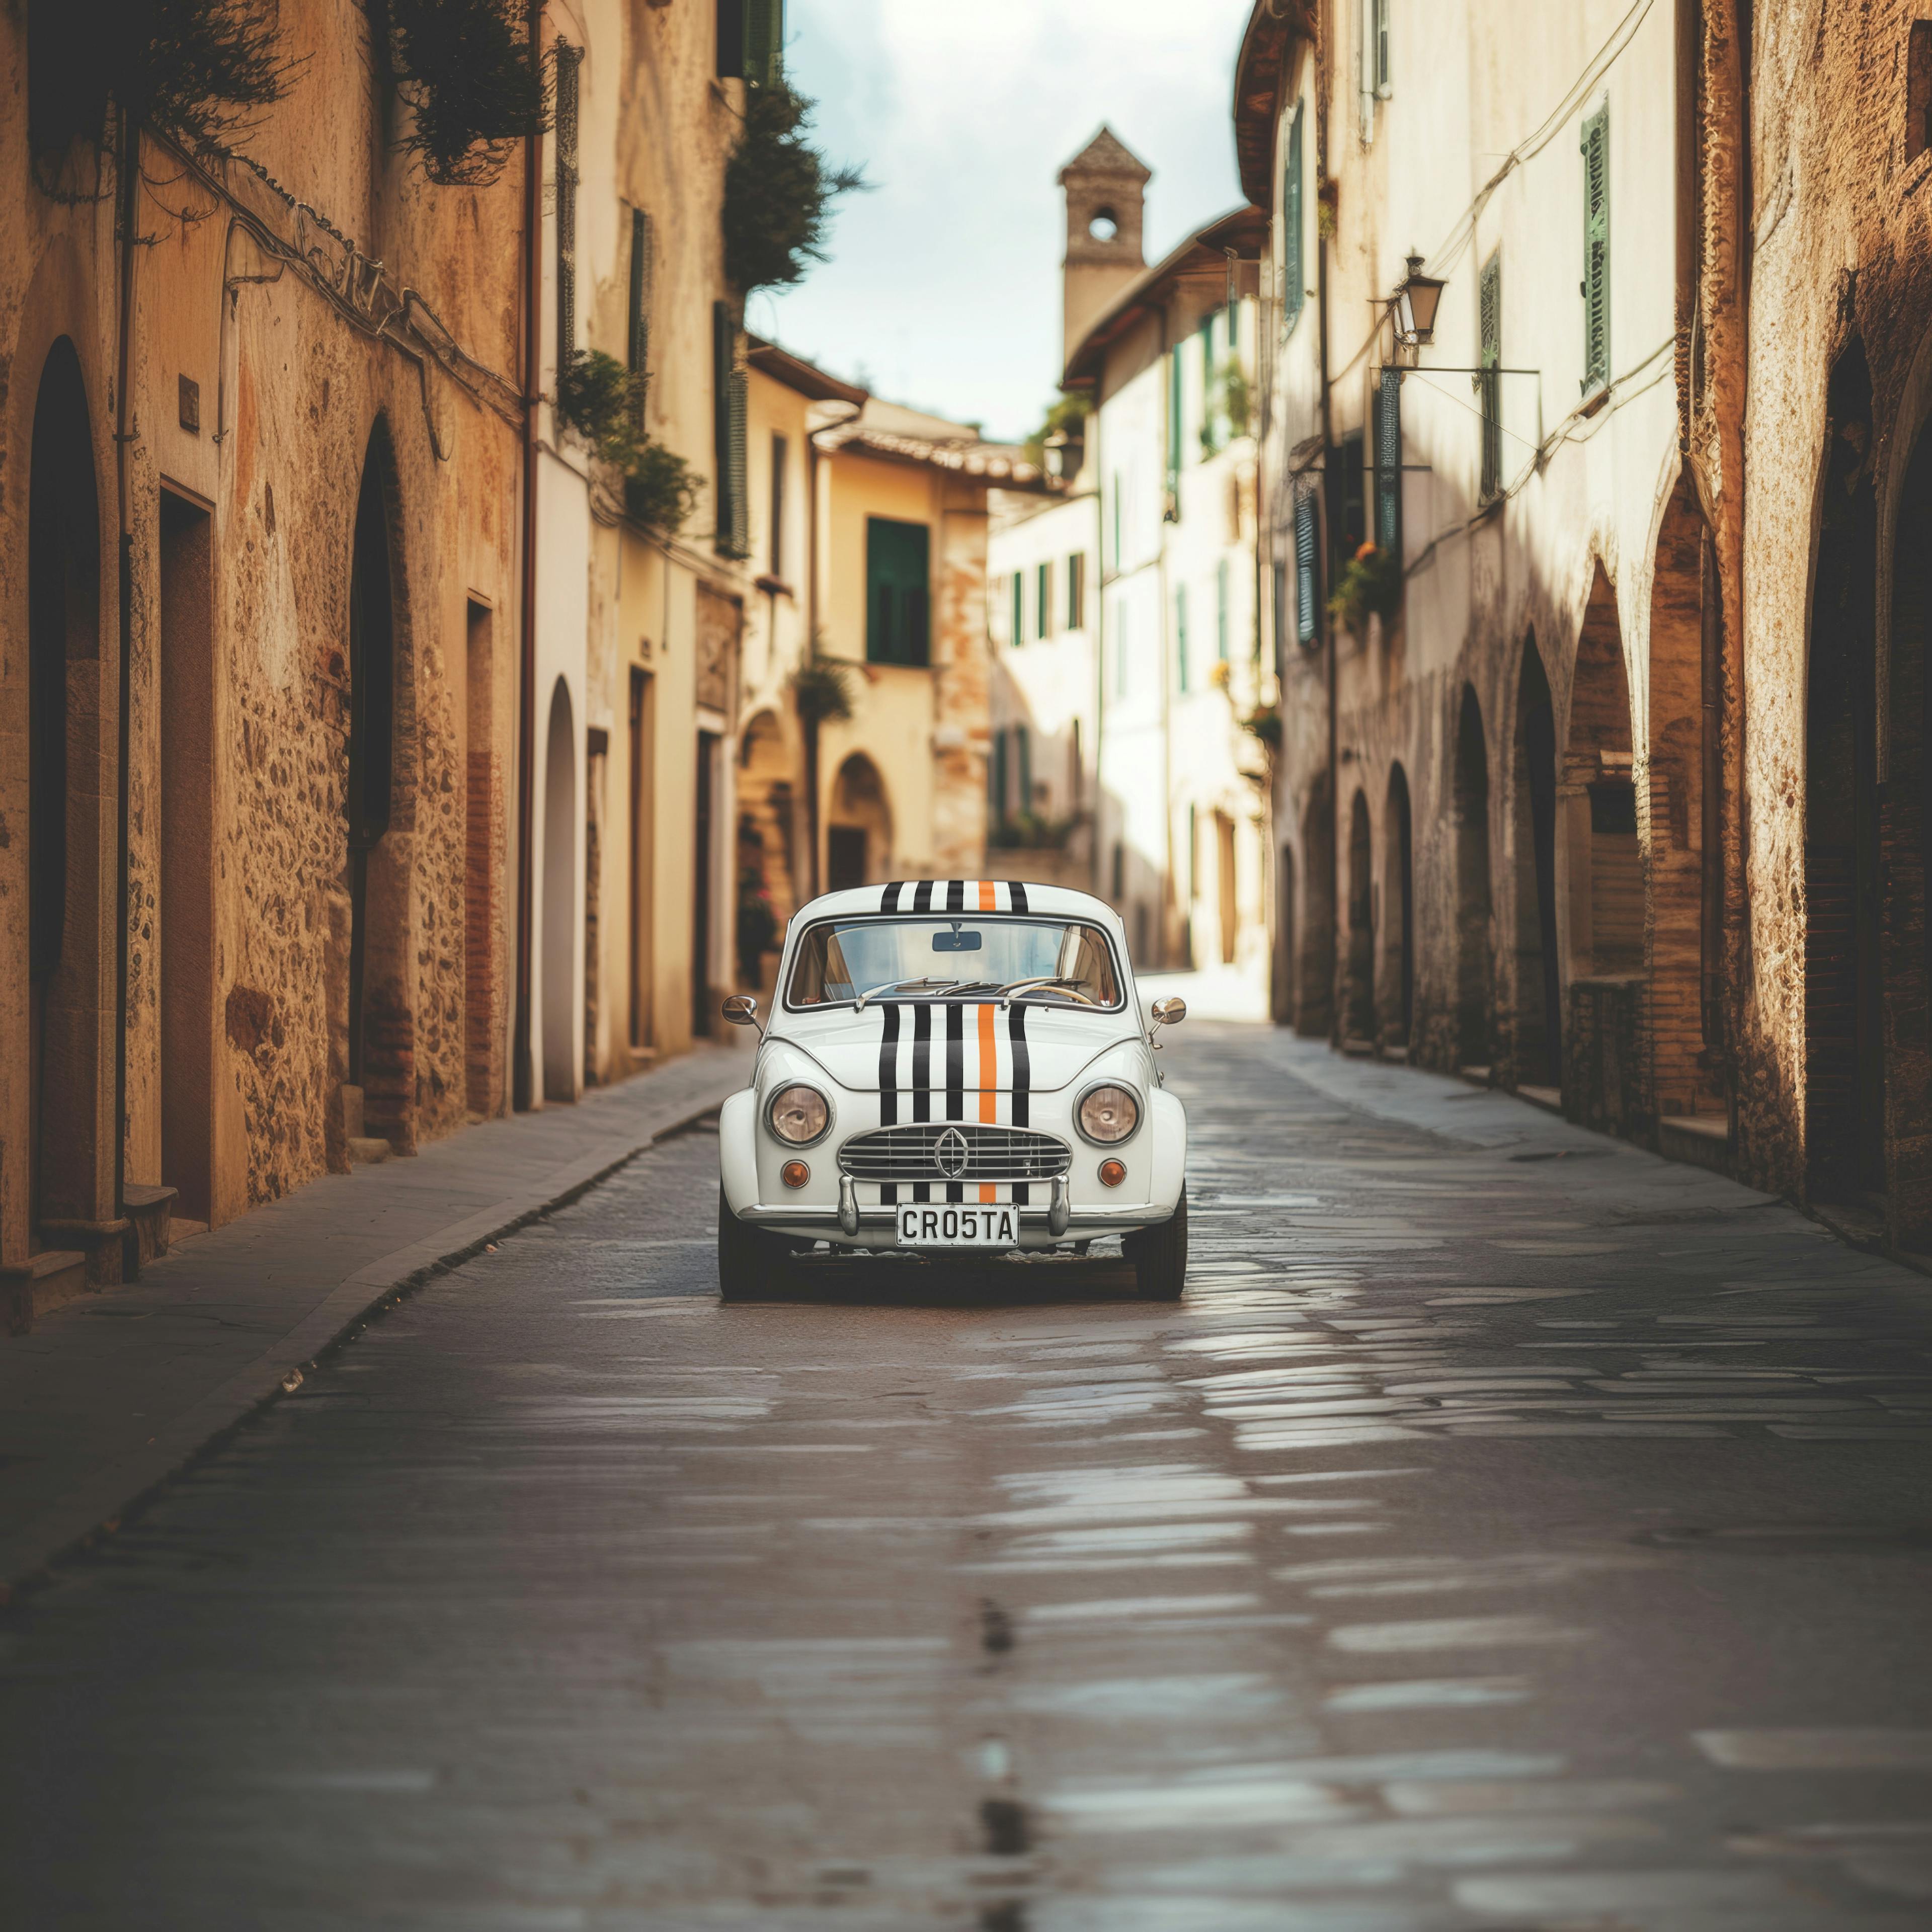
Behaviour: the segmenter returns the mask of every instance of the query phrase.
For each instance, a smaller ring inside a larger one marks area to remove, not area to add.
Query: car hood
[[[996,1002],[876,1004],[858,1012],[846,1007],[820,1015],[784,1014],[769,1036],[772,1045],[789,1045],[811,1056],[838,1085],[850,1091],[880,1091],[884,1074],[895,1090],[942,1090],[955,1082],[965,1090],[1053,1091],[1070,1083],[1101,1053],[1138,1038],[1130,1013],[1080,1012],[1022,1000],[1003,1010]]]

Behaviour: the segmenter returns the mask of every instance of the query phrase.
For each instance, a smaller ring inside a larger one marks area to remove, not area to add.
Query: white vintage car
[[[839,1250],[897,1250],[958,1258],[1068,1248],[1120,1234],[1144,1295],[1171,1300],[1183,1293],[1187,1255],[1185,1110],[1166,1089],[1155,1058],[1154,1029],[1185,1016],[1181,1000],[1162,1000],[1143,1018],[1120,920],[1102,902],[1076,890],[1002,882],[921,880],[836,892],[809,902],[790,922],[750,1088],[727,1100],[720,1114],[719,1281],[727,1301],[762,1292],[796,1252],[823,1240]],[[757,1025],[755,1002],[740,995],[724,1003],[728,1020]]]

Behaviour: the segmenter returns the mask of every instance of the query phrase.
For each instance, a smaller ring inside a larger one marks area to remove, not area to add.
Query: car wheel
[[[783,1238],[741,1221],[730,1210],[721,1185],[719,1193],[717,1255],[720,1298],[727,1303],[747,1300],[770,1292],[784,1276],[791,1258],[791,1245]]]
[[[1124,1243],[1124,1256],[1135,1267],[1138,1289],[1145,1299],[1170,1301],[1180,1300],[1184,1288],[1188,1250],[1186,1199],[1184,1183],[1173,1214],[1167,1222],[1134,1234]]]

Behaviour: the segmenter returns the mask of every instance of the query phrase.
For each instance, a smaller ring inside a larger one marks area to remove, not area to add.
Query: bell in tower
[[[1143,269],[1142,226],[1144,194],[1151,173],[1104,124],[1087,146],[1060,170],[1058,179],[1064,192],[1067,238],[1064,264],[1064,364],[1111,300]]]

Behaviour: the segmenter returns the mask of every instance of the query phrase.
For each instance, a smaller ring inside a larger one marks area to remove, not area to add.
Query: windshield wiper
[[[1075,998],[1090,1006],[1097,1004],[1081,989],[1085,982],[1078,977],[1042,977],[1023,979],[1009,982],[998,988],[1003,1004],[1010,1004],[1013,998],[1024,997],[1029,993],[1058,991],[1069,992]]]
[[[918,979],[908,979],[882,983],[869,988],[858,996],[855,1004],[855,1010],[862,1010],[868,1001],[878,994],[908,988],[938,988],[956,986],[958,982],[952,980],[936,980],[928,976]]]

